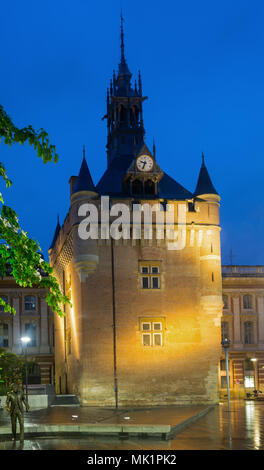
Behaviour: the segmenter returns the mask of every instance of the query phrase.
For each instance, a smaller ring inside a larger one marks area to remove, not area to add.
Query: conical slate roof
[[[59,233],[61,228],[59,220],[59,215],[58,217],[57,224],[53,238],[52,242],[49,249],[52,249],[54,246]]]
[[[78,178],[72,192],[72,194],[76,193],[80,191],[95,191],[95,187],[91,177],[89,169],[84,155]]]
[[[195,193],[194,191],[194,196],[199,196],[205,194],[214,194],[218,195],[218,194],[212,182],[207,169],[205,165],[204,159],[204,155],[202,153],[202,163],[196,188]]]

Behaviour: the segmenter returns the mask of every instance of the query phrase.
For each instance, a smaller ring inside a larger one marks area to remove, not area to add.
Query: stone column
[[[15,308],[16,312],[16,313],[13,317],[13,339],[12,352],[16,354],[21,354],[22,350],[21,340],[20,319],[20,311],[19,304],[20,298],[18,294],[13,296],[13,307]]]
[[[41,295],[41,301],[40,322],[40,353],[49,353],[50,351],[48,333],[48,306],[46,302],[46,297],[45,295]]]
[[[257,296],[257,303],[258,323],[258,337],[259,347],[260,349],[264,349],[264,297],[262,296]]]
[[[241,334],[240,315],[240,300],[239,296],[235,296],[233,297],[234,317],[234,349],[238,349],[242,348]]]

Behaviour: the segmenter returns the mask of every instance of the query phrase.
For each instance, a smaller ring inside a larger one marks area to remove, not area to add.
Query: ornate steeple
[[[201,196],[207,194],[212,194],[219,195],[214,187],[212,182],[205,164],[204,154],[202,152],[202,163],[196,188],[195,193],[194,191],[194,196]]]
[[[108,133],[107,142],[108,166],[115,158],[124,156],[133,158],[134,152],[135,141],[136,142],[137,150],[141,148],[144,142],[144,136],[145,132],[143,124],[143,114],[142,103],[147,98],[142,96],[142,86],[141,77],[139,73],[138,84],[135,80],[135,86],[132,88],[131,81],[132,75],[128,67],[125,56],[123,17],[121,13],[121,57],[119,65],[117,77],[114,71],[107,96],[107,112],[106,116]]]

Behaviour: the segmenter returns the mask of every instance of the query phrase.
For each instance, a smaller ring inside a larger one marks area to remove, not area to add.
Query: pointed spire
[[[155,160],[156,158],[156,151],[155,140],[153,136],[153,156]]]
[[[76,193],[80,191],[89,191],[96,192],[94,184],[92,180],[85,156],[85,146],[83,146],[83,158],[79,174],[75,185],[73,189],[72,194]]]
[[[205,160],[203,152],[202,154],[202,163],[196,188],[195,193],[194,191],[194,196],[200,196],[206,194],[214,194],[219,195],[214,187],[212,182],[205,164]]]
[[[139,92],[140,96],[142,96],[142,85],[141,74],[139,70],[138,76],[138,80]]]
[[[57,223],[56,227],[52,241],[52,242],[49,249],[52,249],[54,247],[55,243],[60,231],[61,227],[59,219],[59,213],[57,216]]]
[[[125,62],[124,49],[124,40],[123,23],[124,20],[122,14],[122,9],[121,11],[121,16],[120,14],[121,22],[121,63],[124,62]]]
[[[126,75],[130,78],[132,75],[128,68],[125,58],[124,47],[124,37],[123,22],[124,20],[122,14],[122,10],[120,15],[121,19],[121,60],[119,65],[118,74],[119,75]]]

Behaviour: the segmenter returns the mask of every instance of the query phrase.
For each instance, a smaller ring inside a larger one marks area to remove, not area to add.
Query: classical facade
[[[222,288],[220,249],[219,204],[220,198],[212,183],[203,159],[195,191],[187,190],[160,167],[154,144],[152,152],[146,145],[143,117],[143,104],[146,98],[143,94],[141,74],[133,87],[124,52],[123,29],[121,25],[121,58],[117,74],[113,75],[107,95],[107,168],[97,185],[94,185],[84,154],[79,175],[70,177],[70,200],[69,211],[61,227],[58,222],[49,252],[51,264],[64,292],[72,298],[72,308],[65,306],[65,318],[55,317],[55,364],[57,393],[76,393],[83,404],[105,406],[150,405],[197,403],[216,403],[218,399],[218,363],[221,352],[220,338],[221,334]],[[156,221],[168,214],[170,205],[175,219],[170,226],[169,233],[177,233],[177,241],[173,250],[163,229],[152,221],[152,239],[141,230],[143,219],[139,205],[145,203],[157,206]],[[132,222],[132,211],[137,221],[136,227],[128,222],[125,237],[118,239],[117,228],[112,228],[110,238],[105,213],[112,208],[110,223],[118,216],[117,203],[125,205]],[[80,236],[80,229],[88,212],[88,203],[97,209],[99,227],[97,235],[92,222],[90,228],[96,236],[86,239]],[[186,216],[186,223],[182,224],[181,213]]]
[[[46,292],[45,289],[31,288],[22,288],[17,285],[12,276],[8,275],[0,279],[0,296],[14,307],[16,311],[16,315],[5,313],[0,305],[0,347],[19,355],[23,355],[24,351],[21,339],[22,335],[32,338],[27,348],[28,359],[34,362],[35,366],[30,370],[29,383],[42,384],[54,384],[54,343],[53,314],[46,302],[45,297]]]
[[[222,329],[222,337],[231,339],[229,371],[231,394],[234,398],[242,398],[255,389],[260,390],[264,393],[264,266],[223,266],[222,270],[223,282],[223,306]],[[219,364],[219,387],[222,395],[226,395],[226,369],[223,355]]]

